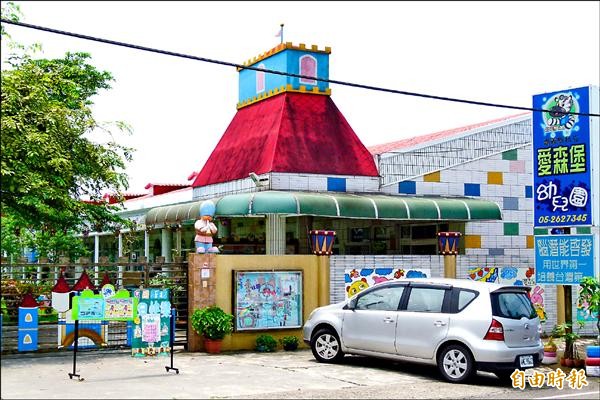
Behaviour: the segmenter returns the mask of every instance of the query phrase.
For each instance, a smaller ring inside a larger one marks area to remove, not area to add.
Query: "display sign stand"
[[[68,373],[70,379],[73,379],[73,377],[77,377],[79,381],[83,380],[78,373],[77,375],[76,372],[76,361],[78,348],[79,332],[79,319],[74,320],[74,338],[73,347],[74,351],[73,352],[73,371],[72,373]]]
[[[170,357],[171,365],[169,366],[165,366],[166,371],[169,372],[170,370],[174,370],[178,375],[179,373],[179,369],[174,367],[173,368],[174,352],[174,344],[175,326],[176,310],[171,301],[172,306],[171,311],[171,330],[170,341],[169,339],[171,349],[170,354],[171,352]]]

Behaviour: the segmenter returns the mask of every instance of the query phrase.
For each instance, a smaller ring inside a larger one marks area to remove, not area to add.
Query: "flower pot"
[[[204,338],[204,346],[207,353],[216,354],[217,354],[221,352],[221,348],[222,340],[217,340],[206,338]]]
[[[294,343],[292,344],[287,344],[283,346],[283,349],[287,351],[293,351],[297,350],[298,346],[298,344]]]
[[[575,364],[574,359],[568,358],[566,359],[565,360],[565,366],[571,368],[573,368]]]
[[[560,365],[564,367],[565,365],[566,367],[566,361],[567,359],[563,357],[561,357],[560,360]]]
[[[557,355],[556,351],[552,352],[544,351],[544,356],[542,360],[542,364],[547,364],[545,365],[551,364],[555,364],[557,361]]]
[[[585,360],[583,359],[574,359],[574,367],[577,368],[583,368],[585,365]]]
[[[267,346],[263,345],[259,345],[256,347],[256,351],[261,352],[268,352],[269,350]]]

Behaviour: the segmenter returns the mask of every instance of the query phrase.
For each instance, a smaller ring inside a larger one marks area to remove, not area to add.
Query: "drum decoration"
[[[331,255],[336,233],[335,231],[323,230],[310,230],[309,232],[312,250],[315,255],[323,256],[324,255]]]
[[[461,234],[460,232],[437,232],[438,239],[439,249],[441,255],[458,255],[459,241]]]

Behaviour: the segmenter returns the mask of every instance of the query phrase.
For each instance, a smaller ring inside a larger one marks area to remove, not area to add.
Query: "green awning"
[[[498,205],[491,201],[468,198],[412,197],[375,194],[362,194],[303,192],[264,191],[252,193],[234,194],[212,199],[216,205],[215,217],[254,216],[262,216],[266,214],[282,214],[290,216],[306,215],[358,219],[408,220],[462,221],[477,220],[502,220],[501,211]],[[199,214],[200,205],[203,200],[153,208],[146,215],[146,225],[180,223],[195,220]]]

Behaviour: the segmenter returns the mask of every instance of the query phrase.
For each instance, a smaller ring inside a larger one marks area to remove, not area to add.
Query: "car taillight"
[[[493,340],[504,341],[504,338],[503,327],[501,323],[494,319],[493,318],[490,326],[484,338],[484,340]]]

